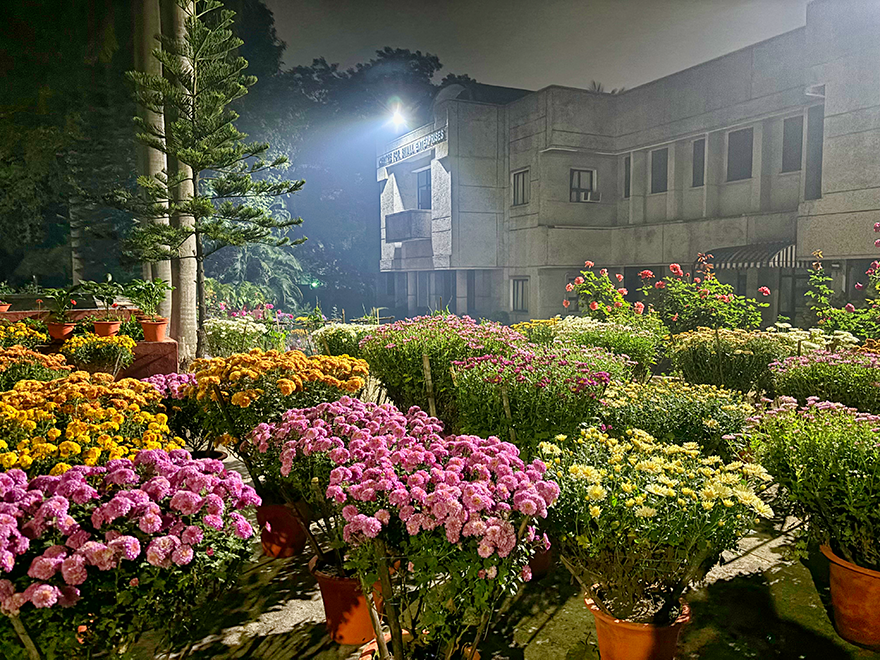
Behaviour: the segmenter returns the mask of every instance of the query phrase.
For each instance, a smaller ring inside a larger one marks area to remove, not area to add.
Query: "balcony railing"
[[[385,217],[385,243],[391,243],[427,239],[431,239],[431,210],[409,210],[401,212],[390,214]]]

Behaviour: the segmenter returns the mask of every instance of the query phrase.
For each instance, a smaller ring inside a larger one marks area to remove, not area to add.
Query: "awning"
[[[799,266],[796,256],[796,245],[788,242],[772,242],[740,246],[726,247],[705,251],[713,256],[711,263],[715,269],[781,268],[795,268]]]

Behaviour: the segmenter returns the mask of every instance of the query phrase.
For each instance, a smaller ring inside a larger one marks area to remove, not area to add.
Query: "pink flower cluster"
[[[281,473],[286,476],[300,457],[321,453],[333,463],[325,496],[339,507],[344,521],[343,540],[354,545],[377,536],[390,527],[400,534],[442,533],[452,545],[472,539],[481,557],[507,557],[518,543],[515,516],[544,517],[560,492],[556,483],[542,478],[547,467],[538,460],[526,466],[515,446],[492,437],[485,439],[474,436],[441,436],[442,424],[414,406],[406,415],[390,405],[381,406],[346,397],[308,409],[286,411],[282,422],[262,430],[284,443],[281,455]]]
[[[496,351],[505,346],[512,347],[527,341],[524,336],[508,327],[495,322],[484,321],[479,323],[469,316],[443,315],[433,315],[403,319],[392,324],[378,326],[376,330],[360,341],[361,349],[373,344],[389,349],[412,342],[420,343],[442,337],[455,337],[462,341],[468,349],[481,352]]]
[[[190,389],[196,382],[195,375],[188,373],[173,373],[169,374],[157,374],[141,380],[148,383],[155,387],[163,398],[179,400],[184,399],[187,395]]]
[[[0,474],[0,568],[10,579],[0,579],[0,613],[15,614],[28,602],[37,608],[73,606],[80,598],[80,588],[94,572],[115,570],[123,560],[134,562],[143,557],[150,565],[165,568],[190,564],[198,552],[207,552],[205,540],[209,534],[233,534],[245,540],[254,534],[249,524],[237,510],[261,503],[253,488],[244,484],[238,472],[227,471],[219,460],[193,460],[185,450],[163,451],[141,451],[134,460],[115,459],[100,467],[75,466],[60,476],[38,476],[29,481],[23,471],[13,470]]]

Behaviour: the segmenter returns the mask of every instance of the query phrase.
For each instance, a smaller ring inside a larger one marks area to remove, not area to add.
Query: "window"
[[[595,170],[573,170],[570,171],[570,202],[585,202],[592,201],[590,194],[595,188]]]
[[[667,148],[656,150],[651,153],[651,193],[661,193],[667,191],[668,152]]]
[[[627,155],[624,159],[624,178],[623,195],[624,199],[630,198],[631,192],[631,157]]]
[[[513,173],[513,206],[528,204],[530,191],[529,188],[529,169]]]
[[[512,281],[512,290],[511,294],[512,298],[512,311],[519,312],[528,312],[528,278],[514,278]]]
[[[803,143],[803,116],[798,116],[785,119],[783,123],[782,172],[791,172],[800,171],[802,167]]]
[[[730,132],[728,136],[727,181],[737,181],[752,178],[752,164],[753,128],[748,128]]]
[[[705,154],[706,140],[704,138],[693,141],[692,173],[692,187],[703,187],[705,180]]]
[[[431,170],[429,168],[417,172],[417,189],[418,193],[417,206],[418,209],[432,209],[431,190]]]
[[[810,200],[822,198],[822,172],[824,129],[824,105],[818,105],[809,108],[807,116],[806,168],[805,173],[805,199]]]

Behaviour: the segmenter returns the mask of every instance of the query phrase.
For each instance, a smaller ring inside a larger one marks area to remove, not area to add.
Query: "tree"
[[[137,218],[128,249],[145,261],[157,261],[167,258],[196,259],[196,298],[198,323],[197,356],[204,356],[206,309],[204,264],[207,257],[227,245],[242,246],[255,243],[279,246],[290,243],[290,238],[275,231],[301,225],[302,218],[277,217],[266,204],[251,202],[298,192],[304,186],[304,180],[257,179],[270,170],[288,165],[287,157],[264,160],[269,144],[243,142],[247,136],[233,125],[239,115],[227,106],[245,95],[256,79],[243,73],[248,62],[233,53],[244,43],[232,34],[234,12],[223,9],[219,0],[176,0],[185,17],[180,37],[162,35],[152,55],[162,64],[164,76],[134,71],[127,74],[136,87],[137,102],[150,112],[166,114],[164,128],[136,116],[139,140],[183,165],[175,172],[137,178],[147,199],[146,204],[125,190],[116,191],[115,202],[135,211]],[[169,215],[191,218],[191,222],[164,225],[142,220]],[[195,255],[181,254],[180,247],[194,238]],[[297,239],[291,244],[299,244],[306,239]],[[166,110],[173,107],[173,118]]]

